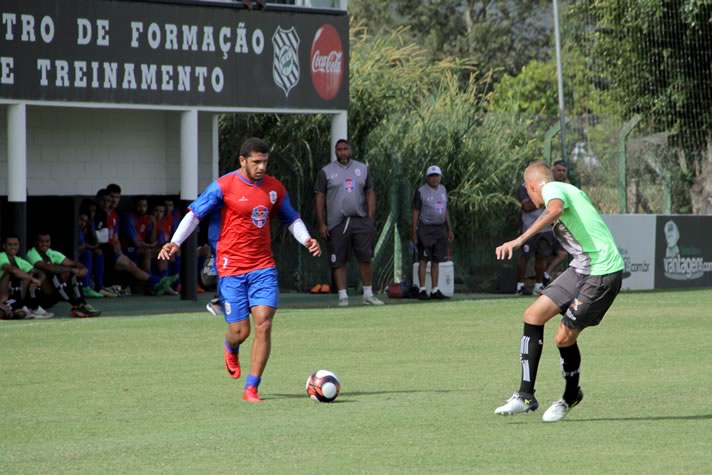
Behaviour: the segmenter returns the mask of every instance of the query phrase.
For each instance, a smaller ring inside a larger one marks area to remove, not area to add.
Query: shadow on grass
[[[697,420],[712,420],[712,414],[705,414],[701,415],[675,416],[653,416],[631,417],[609,417],[580,419],[567,419],[562,422],[568,423],[597,422],[617,422],[636,421],[640,422],[645,421],[665,421],[688,420],[692,421]],[[542,420],[538,418],[534,420],[524,421],[510,421],[509,424],[523,424],[540,423]]]
[[[571,419],[570,422],[588,422],[611,421],[654,421],[677,420],[712,420],[712,414],[704,414],[702,415],[676,416],[655,416],[633,417],[622,417],[618,418],[612,417],[582,419]]]
[[[338,399],[333,403],[346,402],[356,402],[347,398],[358,399],[362,397],[377,396],[396,394],[434,393],[446,393],[465,392],[469,390],[449,390],[436,389],[432,390],[405,390],[383,391],[356,391],[342,392],[339,399]],[[263,397],[263,399],[300,399],[308,396],[305,394],[295,394],[271,394],[268,396]]]

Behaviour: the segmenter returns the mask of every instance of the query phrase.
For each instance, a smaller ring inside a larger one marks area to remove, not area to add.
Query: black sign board
[[[681,288],[712,287],[712,282],[712,229],[712,216],[686,216],[674,215],[672,216],[657,216],[656,231],[656,251],[655,288]]]
[[[315,109],[348,109],[348,16],[344,13],[335,14],[280,11],[252,11],[216,5],[154,3],[118,0],[1,0],[0,9],[0,98],[18,100],[234,108]]]

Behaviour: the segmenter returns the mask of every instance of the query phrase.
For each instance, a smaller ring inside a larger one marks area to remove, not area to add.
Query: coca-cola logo
[[[344,74],[344,53],[342,43],[339,35],[336,29],[330,24],[324,24],[317,32],[314,38],[311,49],[311,76],[314,87],[320,97],[326,100],[332,100],[338,93],[341,86]]]

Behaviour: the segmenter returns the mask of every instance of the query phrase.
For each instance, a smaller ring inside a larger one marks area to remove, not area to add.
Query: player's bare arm
[[[321,251],[320,246],[317,240],[313,238],[311,238],[307,241],[306,246],[309,252],[315,257],[317,257],[321,255]]]
[[[446,214],[446,223],[448,235],[448,241],[452,242],[454,239],[454,233],[450,220],[449,215],[449,211],[447,211]]]
[[[16,267],[7,264],[2,267],[2,271],[9,273],[13,275],[17,278],[21,280],[27,281],[31,283],[36,285],[40,285],[42,283],[38,279]]]
[[[158,255],[158,260],[169,260],[174,256],[179,253],[181,244],[193,233],[198,226],[200,222],[199,218],[190,210],[182,219],[171,240],[172,241],[163,245]]]
[[[329,235],[329,230],[325,218],[325,194],[320,192],[315,193],[316,210],[316,214],[319,227],[319,231],[320,235],[323,239],[327,239]]]
[[[556,199],[552,199],[548,204],[545,210],[527,231],[514,240],[507,242],[496,248],[496,255],[498,260],[507,259],[511,259],[514,251],[521,247],[524,243],[544,228],[551,225],[557,221],[563,212],[563,201]]]
[[[172,242],[168,242],[163,245],[158,255],[158,260],[169,260],[179,252],[180,248],[176,243]]]
[[[61,264],[52,264],[44,262],[37,262],[35,265],[36,268],[42,271],[54,274],[59,274],[68,272],[76,274],[79,270],[69,265]]]
[[[417,209],[413,209],[412,212],[411,238],[412,243],[413,242],[417,242],[417,224],[419,219],[420,211]]]
[[[366,191],[367,210],[369,219],[372,221],[375,219],[376,205],[376,197],[374,191]]]

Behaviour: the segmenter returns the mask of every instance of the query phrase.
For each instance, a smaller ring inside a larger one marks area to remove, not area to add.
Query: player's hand
[[[176,243],[171,242],[164,244],[160,251],[158,255],[158,260],[169,260],[175,255],[179,252],[180,248]]]
[[[448,232],[448,241],[452,242],[453,240],[454,242],[454,234],[450,229]]]
[[[85,277],[88,272],[88,269],[84,267],[80,268],[76,268],[75,274],[76,276],[81,278]]]
[[[520,247],[519,239],[514,239],[516,240],[509,241],[496,248],[496,255],[498,260],[511,259],[514,251]]]
[[[416,252],[417,246],[415,240],[411,240],[409,243],[409,253],[412,254]]]
[[[30,284],[32,284],[38,287],[41,286],[41,280],[37,278],[33,277],[30,280]]]
[[[320,246],[317,240],[313,238],[311,238],[306,242],[306,246],[308,250],[313,256],[317,257],[321,255],[321,251]]]
[[[321,224],[319,228],[320,235],[323,239],[327,239],[329,236],[329,230],[328,225],[324,224]]]

